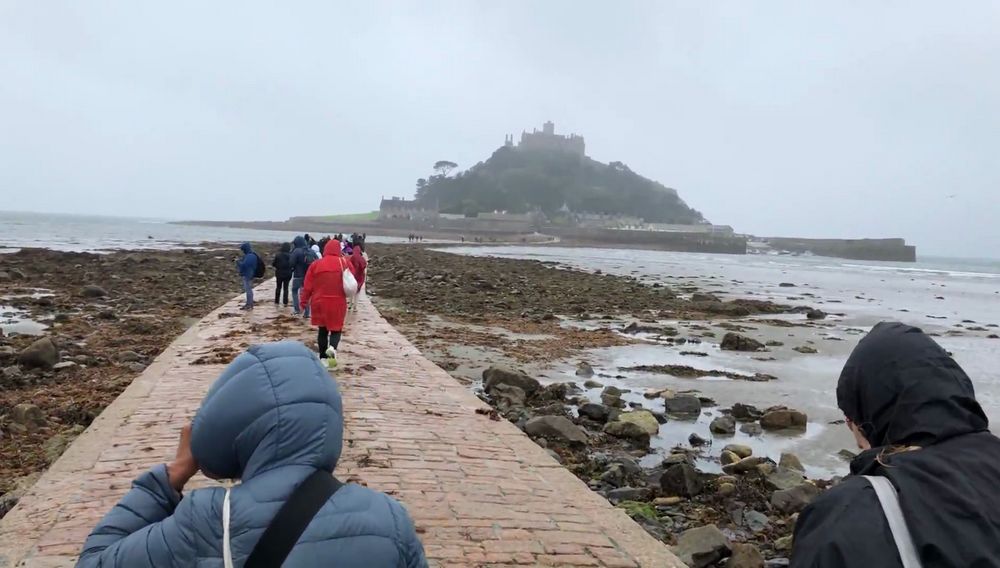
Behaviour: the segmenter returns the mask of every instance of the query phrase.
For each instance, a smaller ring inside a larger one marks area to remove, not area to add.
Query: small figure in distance
[[[292,261],[290,252],[291,248],[290,243],[282,243],[280,251],[275,256],[272,262],[276,276],[275,301],[276,306],[281,301],[284,306],[288,306],[289,287],[293,274]]]
[[[254,306],[253,283],[258,263],[258,255],[253,251],[249,242],[245,242],[240,245],[240,249],[243,253],[243,257],[237,260],[237,270],[241,277],[246,299],[244,306],[241,307],[242,310],[251,310]]]
[[[232,566],[261,566],[363,568],[426,568],[427,560],[407,510],[391,497],[356,484],[338,484],[331,475],[340,457],[343,444],[343,407],[337,383],[303,344],[288,341],[254,346],[233,361],[209,389],[191,425],[183,429],[175,460],[165,465],[159,465],[135,479],[133,487],[99,523],[85,542],[77,567],[136,568],[167,566],[223,566],[228,555]],[[242,482],[228,490],[220,486],[198,489],[181,494],[186,484],[199,470],[212,479],[238,479]],[[308,507],[283,507],[287,502],[310,504],[301,497],[315,485],[327,484],[328,490]],[[276,517],[289,521],[278,526],[271,524]],[[312,513],[289,516],[288,511],[301,513],[303,508]]]
[[[868,567],[890,568],[903,566],[902,555],[915,559],[906,566],[941,567],[1000,567],[1000,440],[989,431],[987,417],[977,401],[971,380],[953,358],[920,329],[899,323],[884,322],[877,325],[854,349],[841,374],[837,388],[837,403],[863,452],[851,462],[851,475],[815,499],[798,517],[793,543],[791,567]],[[902,515],[888,514],[901,522],[892,530],[880,501],[891,501],[894,488]],[[913,547],[905,546],[908,531]],[[881,496],[876,493],[875,484],[881,486]]]

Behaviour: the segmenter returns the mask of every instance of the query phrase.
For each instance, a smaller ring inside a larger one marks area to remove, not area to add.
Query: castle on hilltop
[[[568,136],[555,134],[553,121],[545,122],[541,131],[535,129],[531,132],[522,131],[520,142],[516,145],[516,149],[551,151],[568,153],[583,158],[585,154],[585,143],[583,137],[572,133]],[[505,137],[505,146],[514,148],[514,138],[512,134]]]

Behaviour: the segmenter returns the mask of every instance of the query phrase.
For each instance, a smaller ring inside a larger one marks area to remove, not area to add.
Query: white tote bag
[[[343,265],[344,260],[341,258],[341,265],[343,269],[342,275],[343,281],[343,287],[345,294],[348,298],[352,298],[358,293],[358,283],[349,266],[345,267]]]

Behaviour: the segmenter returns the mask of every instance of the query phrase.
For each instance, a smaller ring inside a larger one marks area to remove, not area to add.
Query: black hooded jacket
[[[290,252],[291,248],[289,243],[282,243],[280,252],[276,254],[272,262],[272,265],[275,269],[276,277],[280,280],[285,280],[290,279],[293,275],[293,271],[292,258]]]
[[[842,372],[837,389],[838,404],[847,417],[861,428],[873,446],[851,462],[851,476],[823,494],[802,512],[795,528],[792,567],[898,567],[902,566],[892,535],[873,489],[860,475],[879,475],[890,479],[898,491],[901,507],[923,567],[1000,568],[1000,440],[988,431],[988,421],[975,396],[971,381],[955,361],[920,329],[897,323],[880,323],[855,349]]]

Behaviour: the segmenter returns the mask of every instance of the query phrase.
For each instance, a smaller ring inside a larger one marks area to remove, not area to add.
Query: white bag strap
[[[862,476],[872,485],[887,520],[901,560],[903,568],[921,568],[921,563],[901,509],[900,507],[898,493],[890,480],[881,476]]]
[[[233,568],[232,556],[230,538],[230,502],[231,486],[226,486],[223,508],[223,556],[225,568]]]

